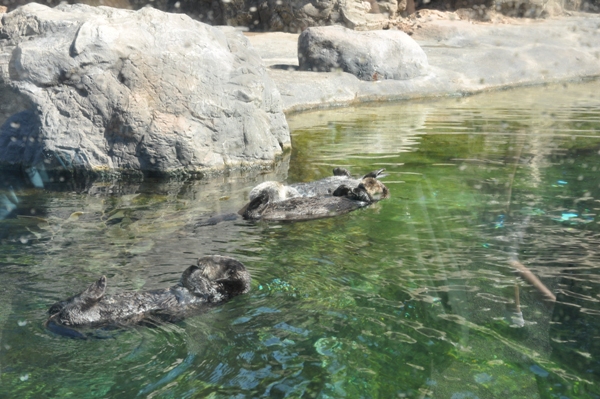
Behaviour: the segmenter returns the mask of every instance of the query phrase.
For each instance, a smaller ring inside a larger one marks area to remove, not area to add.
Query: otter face
[[[372,197],[377,200],[385,199],[389,197],[389,189],[380,181],[375,178],[371,177],[367,177],[362,180],[361,184],[368,193]]]
[[[251,279],[250,275],[242,263],[230,257],[214,255],[200,258],[197,266],[191,266],[183,273],[181,282],[184,287],[197,296],[213,297],[216,292],[225,298],[217,298],[220,300],[249,292]]]

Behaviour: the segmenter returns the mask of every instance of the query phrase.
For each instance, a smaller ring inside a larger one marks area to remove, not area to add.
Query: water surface
[[[289,118],[294,148],[290,157],[268,174],[233,174],[214,180],[197,182],[151,181],[135,184],[46,182],[43,189],[9,177],[2,177],[0,239],[0,396],[17,397],[306,398],[600,398],[600,292],[598,214],[600,195],[600,81],[583,84],[524,89],[441,100],[367,106],[298,114]],[[80,291],[103,274],[108,277],[108,292],[165,287],[176,283],[183,269],[205,254],[229,254],[245,263],[253,275],[252,291],[202,315],[175,324],[96,332],[90,340],[61,338],[43,328],[48,306]],[[249,190],[263,180],[308,181],[328,176],[334,166],[345,166],[357,175],[385,167],[391,198],[342,217],[299,223],[250,223],[238,219],[214,226],[197,225],[214,214],[234,212],[245,204]],[[515,273],[514,261],[531,270],[558,299],[547,302],[538,290]],[[523,320],[510,318],[520,308]]]

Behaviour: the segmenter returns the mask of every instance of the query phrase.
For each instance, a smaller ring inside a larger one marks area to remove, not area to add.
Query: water
[[[0,200],[5,210],[0,226],[0,396],[27,398],[51,397],[272,398],[600,398],[600,293],[598,213],[600,197],[600,81],[581,85],[553,86],[492,93],[468,97],[304,113],[290,117],[294,149],[290,157],[268,174],[236,174],[202,182],[154,181],[127,184],[46,182],[44,190],[4,176]],[[199,256],[225,253],[245,262],[253,277],[252,291],[209,312],[176,324],[97,332],[94,339],[76,340],[57,336],[43,328],[48,306],[80,291],[103,274],[108,277],[108,292],[165,287],[176,283],[182,271]],[[197,225],[207,217],[240,209],[253,185],[265,180],[307,181],[328,176],[334,166],[345,166],[357,175],[385,166],[391,198],[364,209],[337,218],[297,223],[250,223],[239,220],[212,226]],[[537,289],[514,273],[514,261],[530,269],[557,298],[557,303],[545,301]],[[520,308],[523,319],[509,317]]]

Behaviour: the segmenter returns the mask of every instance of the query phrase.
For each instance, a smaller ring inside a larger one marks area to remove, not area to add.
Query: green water
[[[4,176],[0,198],[17,206],[0,223],[0,397],[113,398],[260,398],[600,398],[600,259],[599,252],[600,81],[576,85],[524,89],[459,98],[372,106],[300,114],[290,117],[294,150],[275,170],[264,175],[236,174],[202,182],[154,181],[124,184],[55,182],[40,190]],[[108,278],[108,292],[165,287],[176,283],[181,272],[199,256],[226,253],[245,263],[253,276],[252,291],[209,312],[176,324],[99,332],[94,339],[76,340],[57,336],[43,328],[48,306],[81,290],[104,273]],[[370,207],[336,218],[300,223],[250,223],[239,220],[212,226],[196,226],[202,219],[242,208],[251,187],[264,180],[308,181],[330,175],[333,166],[345,166],[357,175],[385,167],[391,197]],[[545,302],[536,289],[515,274],[511,259],[528,267],[557,297],[557,303]],[[524,326],[519,327],[504,316],[516,308],[517,291]]]

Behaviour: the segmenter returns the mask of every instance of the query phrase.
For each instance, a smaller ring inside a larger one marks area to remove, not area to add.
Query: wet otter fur
[[[333,196],[296,197],[280,201],[271,201],[268,190],[261,192],[259,196],[252,200],[243,210],[243,218],[251,220],[286,221],[295,221],[310,220],[331,217],[347,213],[369,205],[375,202],[362,183],[355,187],[341,185],[333,192]]]
[[[287,186],[280,182],[274,181],[266,181],[256,186],[250,191],[249,196],[250,200],[254,199],[263,192],[268,192],[270,201],[275,202],[298,197],[308,197],[332,195],[335,190],[341,185],[356,187],[362,183],[371,196],[376,199],[383,199],[389,197],[389,191],[386,186],[376,178],[381,177],[385,169],[381,169],[368,173],[359,179],[352,178],[350,172],[344,168],[334,168],[333,175],[316,181],[303,183],[297,183]]]
[[[266,181],[256,186],[250,191],[249,195],[250,201],[257,197],[260,193],[264,192],[268,192],[271,201],[279,201],[287,199],[296,197],[300,197],[301,195],[294,187],[287,186],[282,183],[275,181]]]
[[[377,177],[383,177],[384,168],[370,172],[359,179],[352,178],[350,172],[344,168],[334,168],[333,176],[307,183],[298,183],[287,186],[280,182],[274,181],[266,181],[254,187],[249,194],[250,201],[235,214],[227,214],[214,216],[197,223],[195,227],[212,226],[224,221],[237,220],[239,214],[246,220],[307,220],[327,217],[349,212],[358,208],[354,203],[347,204],[343,201],[333,199],[327,200],[322,199],[309,201],[298,200],[283,204],[277,207],[273,206],[266,214],[257,209],[265,207],[267,202],[276,203],[296,198],[323,197],[336,196],[341,197],[345,196],[338,191],[338,195],[334,194],[339,187],[344,186],[352,189],[361,186],[369,195],[369,200],[363,200],[369,203],[380,200],[390,197],[389,189]],[[279,215],[276,218],[274,212],[285,212],[288,216]],[[258,208],[248,210],[251,205]],[[311,204],[318,208],[311,210]],[[288,211],[284,211],[284,207],[289,207]],[[329,212],[325,207],[330,207]]]
[[[90,327],[95,328],[111,326],[122,326],[140,323],[146,320],[155,321],[179,321],[195,310],[225,301],[237,295],[247,293],[250,289],[251,276],[242,263],[230,257],[214,255],[200,258],[195,266],[191,266],[184,271],[179,283],[169,288],[137,292],[122,292],[110,296],[105,294],[107,282],[105,275],[93,283],[84,291],[65,300],[53,304],[48,311],[50,316],[45,325],[53,331],[78,338],[78,334],[69,328]]]
[[[318,180],[312,182],[291,184],[290,187],[296,190],[301,196],[308,197],[326,195],[332,195],[335,190],[342,184],[351,187],[357,187],[362,183],[373,198],[383,199],[389,197],[389,191],[386,186],[376,178],[383,177],[383,173],[386,169],[381,169],[370,172],[358,179],[352,177],[349,171],[344,168],[335,168],[333,171],[333,176],[328,177]]]

